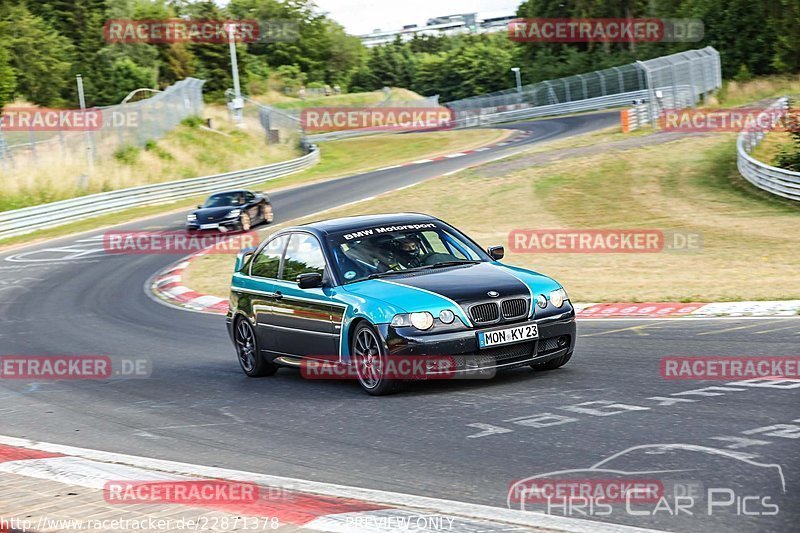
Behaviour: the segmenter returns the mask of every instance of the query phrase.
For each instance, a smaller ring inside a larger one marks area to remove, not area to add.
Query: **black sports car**
[[[256,193],[245,190],[237,190],[217,193],[212,195],[195,211],[187,216],[187,230],[248,231],[254,226],[261,223],[271,223],[273,219],[273,210],[269,199],[264,193]]]

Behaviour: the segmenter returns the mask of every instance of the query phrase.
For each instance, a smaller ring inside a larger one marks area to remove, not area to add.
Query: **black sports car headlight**
[[[239,217],[241,213],[241,209],[236,208],[230,211],[226,214],[224,218],[234,218]]]

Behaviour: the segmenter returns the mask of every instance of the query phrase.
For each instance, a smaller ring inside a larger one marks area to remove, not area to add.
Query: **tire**
[[[248,213],[243,213],[240,219],[240,223],[242,231],[246,231],[245,232],[250,230],[252,226],[252,222],[250,217]]]
[[[396,392],[399,388],[401,382],[381,375],[381,369],[386,368],[387,355],[386,350],[379,336],[373,327],[367,323],[362,323],[357,326],[352,338],[350,349],[351,356],[356,359],[356,373],[360,385],[364,391],[373,396],[381,396]]]
[[[563,366],[570,360],[572,356],[572,352],[571,352],[562,356],[540,364],[531,364],[532,368],[538,371],[554,370]]]
[[[274,220],[274,214],[272,206],[268,204],[263,207],[262,213],[265,224],[271,224]]]
[[[277,370],[277,366],[265,360],[259,349],[254,329],[248,320],[241,318],[234,323],[234,342],[240,366],[246,375],[254,378],[274,375]]]

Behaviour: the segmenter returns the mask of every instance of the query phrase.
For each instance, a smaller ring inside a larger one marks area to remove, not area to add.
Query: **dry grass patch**
[[[325,218],[356,214],[390,212],[401,209],[425,212],[443,218],[477,239],[482,245],[508,244],[508,234],[514,229],[624,229],[639,228],[702,234],[703,248],[697,252],[645,254],[508,254],[506,262],[540,271],[563,281],[575,301],[709,301],[751,299],[800,299],[795,269],[800,242],[800,233],[790,230],[800,224],[800,208],[754,189],[736,173],[734,134],[685,139],[661,145],[574,158],[514,172],[504,176],[489,176],[492,165],[482,167],[479,175],[473,171],[431,181],[363,203],[326,213]]]

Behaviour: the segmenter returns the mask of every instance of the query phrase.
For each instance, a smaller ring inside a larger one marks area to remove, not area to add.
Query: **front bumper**
[[[188,231],[217,231],[221,229],[228,231],[241,229],[241,221],[238,217],[233,219],[225,219],[218,222],[210,222],[202,223],[195,221],[191,222],[187,222],[186,227]]]
[[[576,337],[575,311],[571,309],[563,314],[536,320],[505,324],[504,328],[531,323],[537,324],[539,329],[539,339],[482,349],[478,347],[477,335],[478,331],[491,331],[499,326],[426,334],[410,327],[395,328],[385,324],[378,327],[379,331],[385,342],[390,356],[448,356],[454,359],[456,366],[456,372],[471,372],[475,370],[510,368],[531,364],[539,364],[572,353],[574,349]]]

